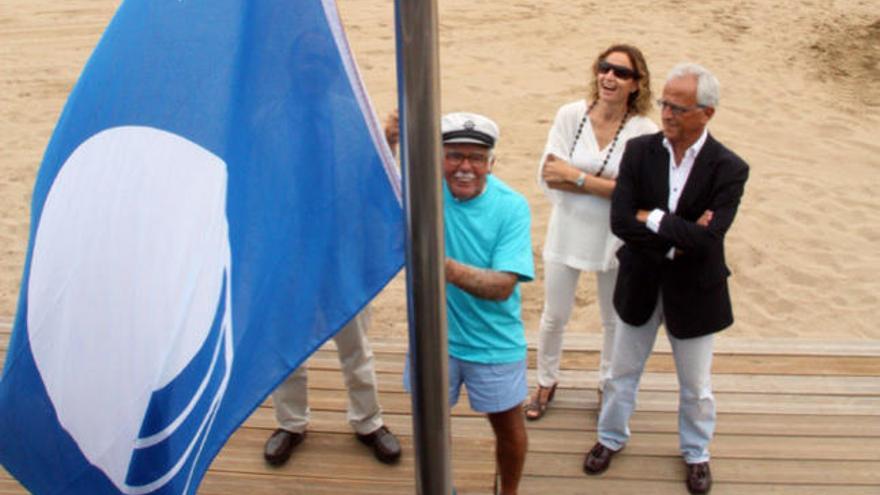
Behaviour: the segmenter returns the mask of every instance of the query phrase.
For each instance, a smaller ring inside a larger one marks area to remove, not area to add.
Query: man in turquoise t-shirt
[[[517,282],[530,281],[535,277],[530,236],[530,211],[525,198],[490,174],[495,161],[492,151],[499,135],[497,124],[484,116],[468,113],[452,113],[442,119],[445,233],[449,356],[450,406],[456,404],[462,384],[467,388],[471,409],[487,414],[496,436],[496,455],[501,477],[501,494],[516,494],[522,472],[528,439],[520,406],[528,394],[526,378],[526,343],[521,316],[521,297]]]

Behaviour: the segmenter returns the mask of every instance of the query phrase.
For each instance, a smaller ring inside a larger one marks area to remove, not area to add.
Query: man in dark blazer
[[[674,357],[680,387],[679,418],[680,449],[687,467],[686,485],[691,493],[707,493],[711,487],[708,446],[715,428],[715,404],[710,381],[714,334],[732,324],[733,318],[727,283],[729,274],[724,255],[724,236],[734,219],[748,175],[748,165],[708,134],[706,127],[718,103],[718,81],[707,69],[695,64],[679,64],[669,74],[660,101],[663,132],[630,140],[623,157],[611,207],[611,230],[626,243],[617,253],[620,265],[614,296],[615,307],[620,317],[615,340],[611,376],[606,386],[598,427],[598,441],[585,458],[584,469],[588,474],[599,474],[609,467],[612,456],[623,448],[631,434],[627,425],[634,408],[639,381],[652,349],[659,325],[664,322]]]

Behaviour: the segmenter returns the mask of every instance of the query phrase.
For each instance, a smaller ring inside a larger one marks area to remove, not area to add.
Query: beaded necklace
[[[629,116],[630,109],[628,105],[627,109],[617,129],[600,168],[594,175],[598,178],[605,169],[617,142],[620,134]],[[596,105],[598,101],[594,101],[589,106],[580,122],[573,142],[570,150],[569,157],[571,159],[577,143],[582,133],[583,128],[590,112]]]

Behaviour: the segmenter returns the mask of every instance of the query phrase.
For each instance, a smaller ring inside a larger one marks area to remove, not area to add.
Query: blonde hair
[[[598,64],[612,53],[617,52],[624,53],[629,59],[636,73],[636,81],[639,89],[629,95],[627,104],[630,114],[645,115],[650,111],[652,103],[650,84],[650,74],[644,57],[640,50],[632,45],[622,44],[615,44],[603,51],[592,64],[592,76],[589,88],[589,101],[596,101],[598,97]]]

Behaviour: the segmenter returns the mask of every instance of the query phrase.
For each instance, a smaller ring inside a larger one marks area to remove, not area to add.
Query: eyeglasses
[[[635,79],[639,79],[639,74],[633,69],[623,66],[612,64],[604,60],[603,60],[598,63],[597,69],[600,74],[605,74],[612,70],[617,78],[626,80]]]
[[[489,160],[489,155],[486,154],[474,153],[467,154],[455,151],[449,151],[445,153],[446,161],[455,166],[462,164],[467,159],[473,166],[485,166]]]
[[[675,104],[663,99],[657,99],[656,103],[658,107],[661,111],[668,107],[672,114],[676,116],[680,116],[688,112],[699,109],[706,108],[706,106],[700,104],[693,106],[688,107]]]

